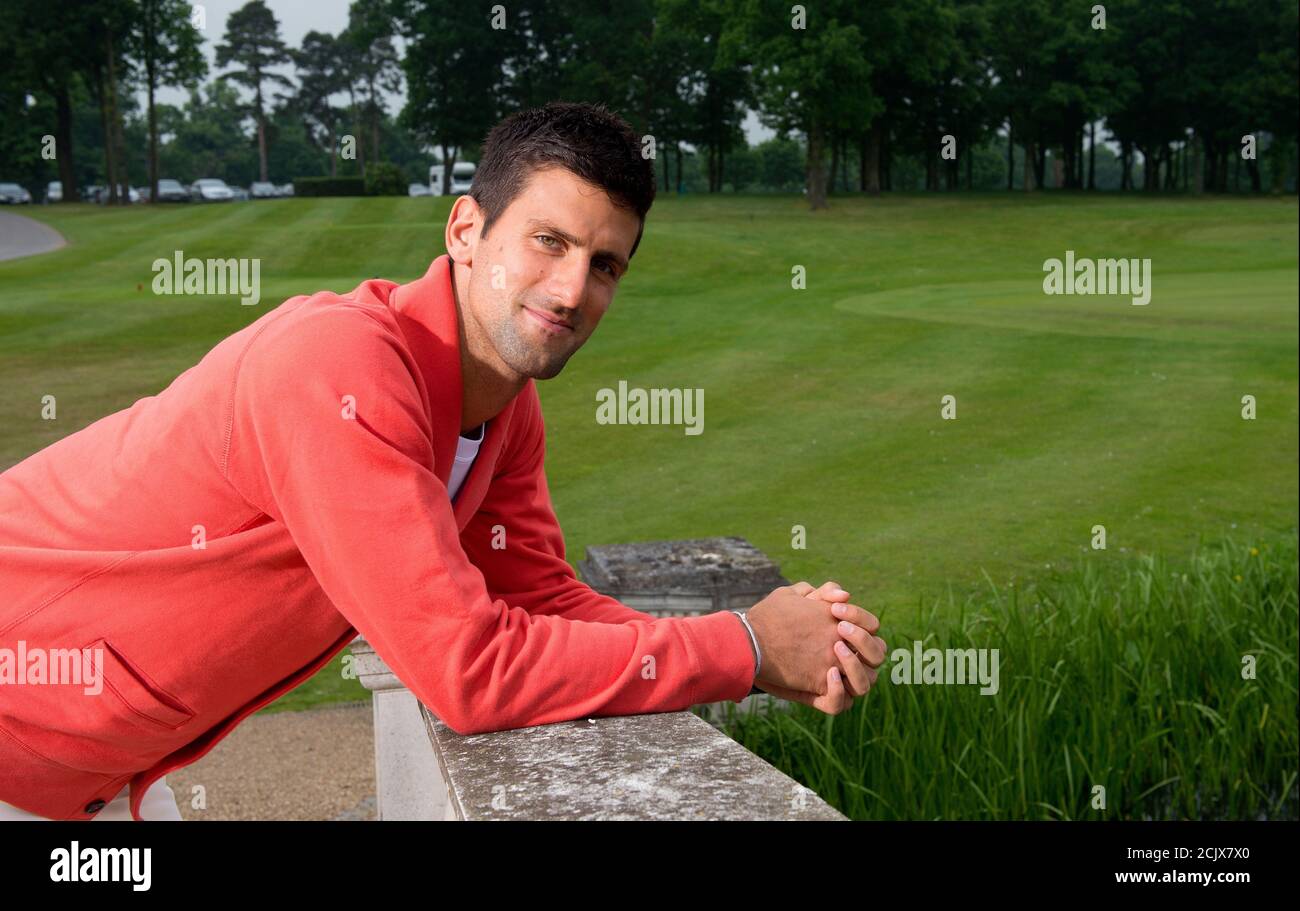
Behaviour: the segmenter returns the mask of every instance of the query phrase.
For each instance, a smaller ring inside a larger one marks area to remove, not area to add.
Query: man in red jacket
[[[748,611],[659,620],[590,590],[569,567],[543,472],[544,428],[534,380],[554,377],[595,330],[636,250],[655,191],[654,170],[627,124],[597,106],[557,104],[509,117],[489,133],[471,194],[456,200],[444,231],[447,251],[414,283],[368,280],[349,293],[295,296],[224,340],[162,391],[64,438],[0,474],[0,803],[43,818],[92,819],[129,784],[131,816],[141,818],[141,800],[169,771],[199,759],[243,719],[315,673],[360,632],[419,700],[459,733],[475,733],[595,716],[671,711],[764,690],[835,714],[867,692],[885,655],[876,620],[833,584],[781,587]],[[84,679],[52,679],[78,668],[68,655],[83,655]]]

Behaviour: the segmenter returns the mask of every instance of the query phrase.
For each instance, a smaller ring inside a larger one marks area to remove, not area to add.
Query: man
[[[763,690],[837,713],[868,690],[885,655],[876,620],[834,585],[781,587],[748,611],[659,620],[588,589],[569,568],[543,473],[544,434],[535,380],[554,377],[594,331],[628,269],[656,189],[652,168],[627,124],[597,106],[555,104],[513,116],[489,133],[471,195],[457,198],[444,231],[447,251],[415,282],[366,281],[350,293],[296,296],[227,338],[162,391],[74,433],[0,474],[0,644],[32,654],[83,648],[103,674],[98,697],[65,685],[0,686],[0,801],[40,818],[91,819],[129,785],[129,815],[139,820],[145,794],[156,795],[166,773],[200,758],[244,718],[315,673],[360,632],[420,701],[461,734],[596,716],[671,711]]]

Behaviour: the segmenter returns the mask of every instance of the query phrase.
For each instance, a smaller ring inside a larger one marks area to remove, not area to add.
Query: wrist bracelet
[[[756,636],[745,614],[738,610],[732,610],[742,621],[750,637],[755,657],[755,667],[754,680],[756,680],[761,670],[762,654],[757,642]]]

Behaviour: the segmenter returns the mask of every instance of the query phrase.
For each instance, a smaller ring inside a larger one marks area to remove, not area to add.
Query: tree
[[[995,104],[1007,119],[1009,132],[1024,148],[1024,189],[1031,192],[1042,185],[1046,132],[1044,125],[1052,78],[1053,54],[1051,46],[1061,25],[1060,17],[1053,0],[990,0],[988,15],[994,24],[990,58],[996,79]]]
[[[499,118],[503,61],[524,39],[520,17],[513,11],[500,11],[506,28],[493,29],[494,14],[451,0],[397,0],[397,31],[408,41],[402,65],[408,84],[407,101],[400,120],[422,140],[441,149],[444,172],[443,194],[450,193],[450,178],[460,147],[480,141]]]
[[[278,20],[262,0],[252,0],[244,6],[232,13],[227,22],[225,41],[216,47],[216,62],[219,68],[234,62],[243,68],[223,73],[217,78],[233,81],[252,91],[254,98],[250,111],[256,120],[260,176],[261,181],[268,181],[266,111],[263,84],[270,83],[292,88],[291,80],[270,68],[290,62],[289,52],[280,37]]]
[[[181,111],[160,105],[158,115],[163,132],[172,134],[173,140],[160,148],[160,162],[163,173],[223,179],[236,184],[244,185],[257,175],[259,162],[242,126],[246,115],[236,89],[225,80],[216,79],[191,92],[187,103]]]
[[[936,0],[884,0],[858,6],[853,17],[864,37],[864,49],[872,64],[867,83],[876,113],[852,126],[850,134],[859,142],[860,190],[874,194],[892,188],[891,159],[901,145],[927,158],[933,179],[933,154],[939,143],[937,121],[941,105],[938,95],[944,72],[955,70],[959,49],[954,46],[958,17]],[[973,61],[981,59],[980,55],[967,51]]]
[[[140,0],[139,15],[135,18],[136,42],[143,60],[147,98],[148,134],[148,177],[151,203],[158,203],[158,132],[155,105],[156,87],[171,85],[193,85],[207,74],[207,64],[200,50],[201,37],[190,20],[190,4],[184,0]]]
[[[22,101],[28,90],[44,93],[52,100],[56,114],[54,130],[56,159],[65,202],[75,202],[79,199],[74,140],[74,99],[79,87],[79,77],[87,60],[99,53],[92,28],[94,4],[89,0],[69,0],[62,8],[62,20],[58,28],[49,28],[49,4],[43,0],[12,0],[7,6],[10,16],[0,40],[9,47],[0,47],[0,58],[13,62],[6,70],[18,100]]]
[[[379,161],[380,124],[385,113],[382,92],[398,92],[401,87],[401,72],[396,51],[392,42],[393,22],[389,15],[386,0],[354,0],[349,9],[349,25],[340,37],[340,43],[347,45],[346,59],[348,64],[349,87],[354,83],[361,89],[363,102],[361,107],[371,142],[371,160]],[[363,154],[363,175],[365,158]]]
[[[331,97],[344,89],[346,78],[339,63],[340,53],[337,39],[329,34],[312,30],[305,35],[300,49],[291,53],[297,70],[299,85],[292,102],[292,108],[302,120],[309,139],[321,149],[329,159],[329,176],[337,176],[338,147],[337,130],[340,113],[331,102]]]
[[[866,59],[863,37],[857,25],[850,24],[854,6],[851,0],[836,0],[810,8],[798,7],[807,18],[791,16],[792,7],[780,0],[743,0],[728,19],[728,33],[722,39],[728,47],[738,48],[733,57],[754,60],[754,74],[763,122],[781,135],[796,130],[807,137],[807,193],[813,211],[827,207],[827,176],[824,157],[828,136],[869,120],[878,110],[878,102],[868,89],[871,69]]]
[[[666,75],[685,87],[684,102],[677,111],[683,137],[705,153],[709,192],[720,191],[724,181],[726,157],[737,147],[745,144],[742,128],[747,105],[755,102],[750,75],[751,63],[743,35],[728,27],[738,10],[735,0],[660,0],[658,7],[659,17],[667,28],[665,47],[680,47],[684,52],[674,56],[678,66],[666,70]]]

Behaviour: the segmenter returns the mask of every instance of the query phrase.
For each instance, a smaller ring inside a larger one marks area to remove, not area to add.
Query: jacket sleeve
[[[728,612],[665,621],[587,622],[526,610],[489,595],[483,575],[463,551],[445,484],[433,472],[432,428],[410,354],[389,328],[360,310],[332,306],[308,315],[272,323],[250,343],[240,364],[232,399],[227,479],[251,503],[284,525],[326,596],[422,702],[455,731],[464,734],[515,728],[585,717],[680,710],[699,703],[743,699],[751,685],[755,662],[744,624]]]
[[[521,392],[512,420],[511,448],[504,451],[484,500],[462,534],[460,540],[471,561],[483,572],[489,593],[532,614],[603,623],[655,622],[661,619],[629,607],[614,598],[598,593],[578,579],[566,558],[562,531],[554,514],[544,470],[545,431],[535,385],[531,383]]]

